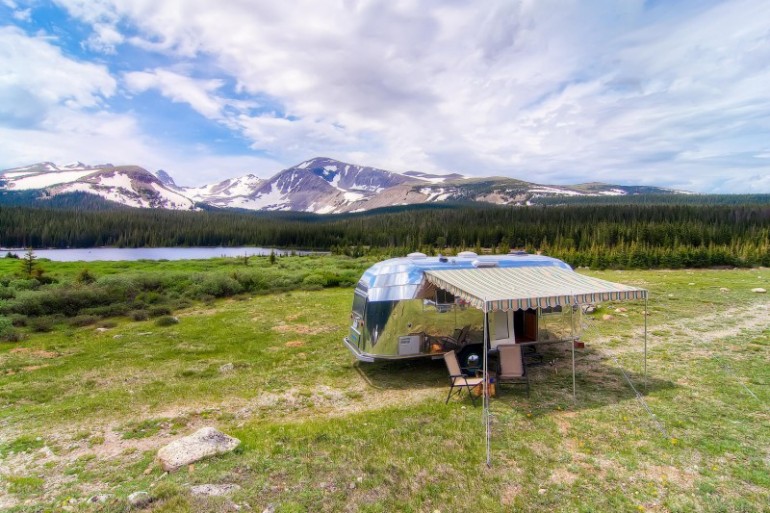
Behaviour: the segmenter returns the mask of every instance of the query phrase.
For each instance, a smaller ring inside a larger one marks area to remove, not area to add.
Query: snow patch
[[[361,194],[362,193],[350,192],[345,192],[344,195],[345,200],[350,203],[358,201],[365,199],[365,195]]]
[[[311,166],[312,161],[306,161],[297,166],[296,167],[300,169],[306,169],[310,164]]]
[[[566,190],[549,187],[542,186],[540,187],[532,188],[529,192],[537,194],[537,193],[544,194],[552,194],[570,196],[582,196],[585,194],[575,191]]]
[[[609,189],[611,190],[602,191],[598,194],[608,196],[622,196],[626,194],[625,191],[618,189]]]
[[[317,210],[315,213],[320,214],[329,214],[334,212],[335,211],[335,207],[331,205],[327,205]]]
[[[16,178],[33,174],[36,174],[36,171],[18,171],[14,172],[11,172],[0,175],[3,178]]]
[[[63,183],[72,182],[96,172],[96,170],[91,169],[89,170],[64,171],[36,174],[20,178],[7,185],[6,188],[17,190],[27,190],[40,189]]]
[[[101,186],[119,188],[127,190],[133,190],[132,181],[128,175],[120,173],[115,173],[111,175],[100,175],[94,183]]]
[[[335,165],[327,165],[323,167],[324,170],[329,171],[337,171],[337,166]]]

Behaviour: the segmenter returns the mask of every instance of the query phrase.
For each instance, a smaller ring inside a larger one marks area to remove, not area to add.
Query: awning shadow
[[[506,403],[514,407],[525,407],[535,415],[548,413],[553,410],[595,408],[636,399],[636,393],[626,380],[626,376],[642,396],[677,387],[675,383],[654,377],[654,365],[648,365],[648,374],[646,381],[642,371],[642,355],[638,361],[638,369],[622,368],[606,353],[590,347],[576,351],[576,370],[577,400],[573,399],[572,365],[571,352],[568,345],[550,345],[540,349],[544,363],[528,367],[530,382],[530,394],[527,398],[526,388],[515,385],[497,387],[498,395],[491,401]],[[355,368],[365,381],[373,388],[398,390],[431,388],[448,390],[449,382],[447,369],[442,359],[424,358],[415,360],[367,363],[356,363]],[[471,404],[465,395],[462,401]]]

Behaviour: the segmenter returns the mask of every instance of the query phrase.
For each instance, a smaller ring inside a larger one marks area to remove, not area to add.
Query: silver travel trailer
[[[368,362],[438,356],[454,348],[458,353],[462,367],[471,368],[479,366],[487,321],[490,347],[505,342],[529,343],[567,341],[579,337],[581,310],[573,305],[565,306],[548,292],[537,298],[526,297],[515,299],[516,304],[502,305],[485,315],[487,310],[455,284],[444,282],[442,276],[469,278],[506,290],[506,299],[519,282],[530,291],[532,285],[526,281],[544,281],[530,272],[538,270],[549,276],[558,271],[564,271],[576,275],[567,264],[554,258],[517,252],[506,255],[480,256],[472,252],[463,252],[451,257],[431,257],[418,253],[377,263],[364,273],[354,292],[349,334],[343,342],[359,361]],[[525,270],[509,277],[505,270]],[[461,270],[478,272],[456,273]]]

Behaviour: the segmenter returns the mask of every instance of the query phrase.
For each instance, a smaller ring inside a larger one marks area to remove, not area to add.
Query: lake
[[[205,259],[223,257],[262,256],[268,255],[273,251],[278,255],[287,255],[292,253],[300,255],[317,254],[328,254],[328,252],[296,251],[256,247],[169,247],[165,248],[101,248],[79,249],[59,249],[33,250],[36,257],[63,262],[86,261],[123,261],[146,260],[174,260]],[[27,249],[0,249],[0,258],[10,251],[22,258]]]

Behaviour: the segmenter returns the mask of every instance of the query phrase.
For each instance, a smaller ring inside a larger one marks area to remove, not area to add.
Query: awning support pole
[[[647,391],[647,317],[651,314],[647,309],[647,295],[645,292],[644,297],[644,390]]]
[[[572,335],[570,338],[570,342],[572,345],[572,399],[577,400],[577,382],[575,379],[575,310],[574,305],[570,305],[571,310],[570,315],[572,316],[570,324],[570,334]]]
[[[488,369],[489,325],[488,307],[485,299],[484,314],[484,333],[483,356],[483,388],[482,392],[483,398],[483,421],[485,425],[486,461],[487,467],[491,467],[491,427],[489,411]]]

